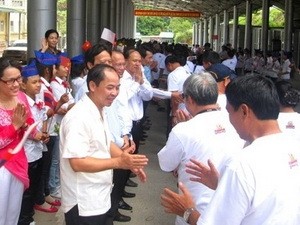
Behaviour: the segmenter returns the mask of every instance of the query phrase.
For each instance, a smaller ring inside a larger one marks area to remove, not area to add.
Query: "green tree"
[[[163,31],[167,31],[167,28],[170,22],[170,20],[169,18],[161,17],[138,17],[137,20],[137,26],[136,30],[142,35],[148,35],[146,36],[153,35],[158,35]]]
[[[270,7],[269,18],[269,27],[284,27],[284,13],[282,10],[275,7]],[[262,10],[258,10],[258,11],[252,14],[252,25],[255,26],[262,26]],[[246,20],[245,16],[240,16],[239,19],[239,25],[244,25],[246,24]]]
[[[60,35],[61,36],[65,36],[67,31],[67,26],[66,28],[67,20],[67,0],[58,0],[57,3],[57,30],[59,31]]]
[[[169,26],[170,32],[171,30],[174,34],[174,39],[175,43],[183,43],[192,44],[192,35],[193,31],[192,26],[193,28],[193,23],[194,19],[183,18],[175,17],[176,18],[172,18]]]

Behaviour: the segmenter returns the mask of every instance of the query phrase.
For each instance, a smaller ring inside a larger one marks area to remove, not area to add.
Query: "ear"
[[[88,85],[89,85],[90,92],[94,92],[96,88],[96,85],[94,81],[90,81]]]
[[[94,65],[90,62],[87,62],[87,66],[88,70],[92,69]]]
[[[245,104],[241,104],[239,108],[239,111],[240,109],[243,116],[243,118],[245,118],[249,116],[250,112],[250,108]]]

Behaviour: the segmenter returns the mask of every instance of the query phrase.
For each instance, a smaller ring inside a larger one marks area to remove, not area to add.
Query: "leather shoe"
[[[126,186],[131,187],[136,187],[139,185],[130,179],[128,179],[126,183]]]
[[[130,210],[128,211],[132,210],[132,207],[122,199],[121,199],[118,204],[118,208],[121,209],[126,210]]]
[[[135,173],[131,172],[129,177],[132,178],[137,177],[137,175]]]
[[[113,220],[113,221],[124,222],[128,222],[132,219],[130,218],[132,217],[121,214],[118,210],[117,213]]]
[[[131,193],[127,192],[124,190],[122,197],[127,198],[132,198],[136,196],[136,194],[135,193]]]

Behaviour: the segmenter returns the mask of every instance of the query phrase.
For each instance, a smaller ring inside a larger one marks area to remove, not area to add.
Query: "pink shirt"
[[[0,158],[6,158],[8,150],[14,148],[21,140],[24,133],[23,129],[15,130],[12,124],[12,120],[13,110],[9,110],[0,108]],[[29,187],[28,171],[27,173],[28,168],[28,164],[24,149],[23,147],[22,150],[11,158],[4,164],[5,168],[9,171],[18,179],[24,184],[25,188]],[[19,102],[25,105],[27,112],[27,118],[32,118],[32,116],[29,105],[26,98],[25,94],[19,91],[18,98]]]

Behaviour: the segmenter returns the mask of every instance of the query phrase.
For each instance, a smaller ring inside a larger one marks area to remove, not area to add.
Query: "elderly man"
[[[158,153],[159,162],[161,169],[167,172],[177,170],[178,176],[178,181],[184,183],[191,192],[196,202],[196,207],[200,212],[204,211],[212,196],[214,191],[203,185],[190,181],[188,175],[185,171],[185,167],[191,158],[205,162],[210,159],[219,166],[235,152],[242,148],[243,143],[234,129],[229,120],[227,115],[218,109],[217,101],[218,95],[218,90],[217,83],[210,73],[203,73],[201,76],[197,75],[192,75],[187,78],[183,86],[184,101],[187,109],[193,118],[186,122],[179,123],[172,129],[165,147]],[[187,224],[183,217],[177,217],[176,221],[176,225]]]
[[[103,112],[104,106],[110,106],[118,94],[120,84],[119,77],[114,68],[108,65],[101,64],[93,67],[89,72],[87,78],[89,93],[85,94],[81,99],[66,115],[62,122],[60,131],[61,171],[62,203],[62,208],[65,215],[67,225],[86,224],[92,225],[101,224],[113,224],[107,213],[111,205],[110,195],[112,187],[112,169],[132,169],[138,174],[143,182],[146,177],[142,169],[147,163],[148,159],[143,155],[132,155],[133,147],[129,147],[123,151],[110,140],[109,130],[107,122]]]
[[[189,192],[181,182],[179,186],[183,194],[177,194],[166,188],[161,198],[166,211],[185,217],[190,224],[209,224],[236,225],[241,224],[245,225],[260,224],[300,224],[300,200],[294,196],[300,196],[300,169],[298,160],[300,159],[299,143],[281,132],[277,120],[279,112],[279,99],[274,85],[271,80],[257,75],[248,75],[234,79],[226,88],[227,108],[231,122],[241,137],[250,144],[228,161],[221,172],[221,178],[217,186],[216,191],[206,210],[202,213],[194,208],[195,204]],[[195,167],[194,175],[198,176],[202,172]]]

